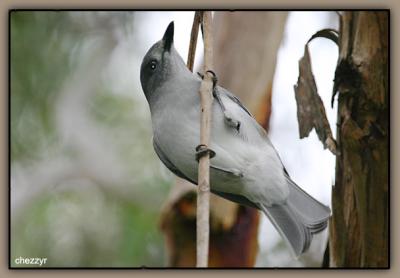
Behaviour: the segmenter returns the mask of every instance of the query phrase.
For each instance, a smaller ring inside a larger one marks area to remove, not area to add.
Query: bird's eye
[[[150,68],[153,70],[155,70],[157,66],[157,62],[154,60],[150,62]]]

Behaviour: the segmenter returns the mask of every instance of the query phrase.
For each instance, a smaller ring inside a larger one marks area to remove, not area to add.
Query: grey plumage
[[[312,239],[312,235],[325,229],[330,215],[330,209],[317,201],[295,184],[290,178],[265,131],[255,120],[250,113],[232,93],[217,85],[218,100],[213,103],[210,147],[217,155],[211,160],[210,179],[212,192],[226,199],[262,210],[268,217],[291,248],[296,257],[308,249]],[[200,98],[198,94],[201,81],[199,77],[191,73],[173,46],[174,27],[172,22],[166,30],[163,39],[153,45],[143,59],[140,76],[142,87],[150,108],[152,121],[154,149],[160,159],[168,169],[178,176],[196,184],[198,164],[195,158],[195,148],[199,144],[200,120]]]

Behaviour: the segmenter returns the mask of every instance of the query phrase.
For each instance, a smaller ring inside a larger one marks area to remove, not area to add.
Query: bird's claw
[[[207,70],[206,73],[208,73],[212,74],[213,78],[212,76],[213,88],[215,88],[218,81],[217,75],[216,75],[214,71],[210,70]]]
[[[206,73],[210,73],[212,76],[213,88],[215,88],[218,81],[218,79],[214,71],[210,70],[207,70]],[[197,72],[198,76],[202,79],[204,79],[204,74],[203,74],[199,72]]]
[[[196,151],[195,157],[198,162],[199,162],[200,158],[207,154],[209,154],[209,157],[210,159],[214,157],[216,154],[213,150],[209,148],[205,145],[203,144],[201,144],[196,147],[196,148],[195,147]]]
[[[215,73],[211,70],[207,70],[206,73],[208,73],[212,74],[213,88],[213,93],[212,91],[213,96],[217,101],[221,108],[224,114],[224,118],[227,125],[234,128],[238,131],[240,130],[241,122],[238,120],[236,120],[232,113],[225,108],[224,104],[221,99],[219,94],[218,89],[216,86],[218,81],[218,79]],[[202,79],[204,78],[204,74],[197,72],[197,73]]]

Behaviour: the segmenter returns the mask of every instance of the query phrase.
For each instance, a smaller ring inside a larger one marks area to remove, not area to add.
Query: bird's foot
[[[208,73],[212,74],[213,89],[215,89],[218,79],[214,71],[210,70],[207,70],[206,73]],[[204,79],[204,74],[203,74],[199,72],[197,72],[197,75],[202,79]]]
[[[220,96],[220,94],[217,87],[216,87],[218,79],[216,75],[213,71],[209,70],[207,72],[212,74],[213,76],[212,80],[213,82],[213,95],[217,102],[220,106],[224,114],[224,118],[227,125],[234,128],[238,131],[240,130],[241,122],[235,118],[231,112],[227,110],[226,109],[224,104]],[[197,74],[203,79],[204,75],[198,72]]]
[[[206,145],[202,144],[201,144],[196,147],[196,152],[195,157],[198,162],[199,162],[200,158],[207,154],[209,154],[210,159],[213,158],[216,154],[213,150],[209,148]]]
[[[214,71],[210,70],[207,70],[206,73],[211,73],[213,77],[212,76],[213,87],[214,92],[218,81],[218,79]]]

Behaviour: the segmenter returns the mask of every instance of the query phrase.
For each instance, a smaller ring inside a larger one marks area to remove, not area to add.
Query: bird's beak
[[[166,30],[162,40],[164,43],[164,51],[168,51],[169,52],[173,43],[174,29],[174,22],[172,21],[168,26]]]

